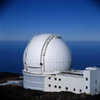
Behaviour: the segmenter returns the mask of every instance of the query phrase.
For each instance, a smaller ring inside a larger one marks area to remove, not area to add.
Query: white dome
[[[59,72],[64,72],[62,71],[70,70],[71,68],[71,64],[72,60],[70,51],[68,47],[64,41],[62,40],[60,36],[53,34],[42,34],[40,35],[34,36],[30,42],[29,43],[26,49],[25,50],[23,59],[24,65],[24,71],[31,73],[35,73],[40,74],[44,73],[49,74],[51,73],[52,74]]]

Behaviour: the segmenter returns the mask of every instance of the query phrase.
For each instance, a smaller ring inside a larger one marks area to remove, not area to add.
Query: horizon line
[[[86,42],[84,41],[89,42],[100,42],[100,40],[64,40],[65,42],[69,41],[72,42],[77,41],[81,41]],[[3,41],[1,42],[6,41],[4,42],[9,41],[9,42],[12,41],[24,41],[22,42],[27,41],[31,41],[29,40],[0,40],[0,42]]]

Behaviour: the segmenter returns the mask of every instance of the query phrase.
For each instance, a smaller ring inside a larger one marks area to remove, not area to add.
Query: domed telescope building
[[[24,52],[23,61],[24,65],[23,74],[23,84],[24,88],[29,89],[45,91],[49,92],[53,92],[68,91],[76,93],[85,93],[93,95],[95,94],[99,94],[100,92],[100,68],[93,67],[89,67],[84,70],[72,70],[72,57],[71,52],[69,48],[66,43],[65,43],[61,37],[55,34],[43,34],[35,36],[34,36],[27,46]]]

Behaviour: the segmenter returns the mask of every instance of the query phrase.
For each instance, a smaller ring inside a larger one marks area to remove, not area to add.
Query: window
[[[41,66],[44,64],[40,63]]]
[[[51,84],[50,84],[47,86],[51,87]]]
[[[97,88],[96,87],[95,92],[97,92]]]
[[[86,89],[88,89],[88,86],[86,86]]]
[[[62,37],[60,36],[56,36],[55,39],[60,39]]]
[[[86,81],[88,81],[88,78],[86,78]]]
[[[68,90],[68,87],[66,87],[66,90]]]
[[[56,84],[54,87],[57,88]]]
[[[61,81],[60,77],[59,80],[60,81]]]
[[[97,85],[97,80],[95,82]]]
[[[82,92],[81,88],[79,91],[80,92]]]
[[[61,86],[59,86],[59,89],[61,89]]]
[[[54,80],[57,80],[57,78],[54,78]]]
[[[51,79],[51,77],[48,77],[48,79]]]
[[[75,91],[75,87],[73,90]]]

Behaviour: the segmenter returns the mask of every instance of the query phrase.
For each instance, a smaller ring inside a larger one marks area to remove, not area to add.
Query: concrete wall
[[[83,77],[81,76],[77,77],[79,76],[62,75],[57,75],[55,76],[51,75],[53,76],[48,75],[45,79],[45,91],[53,91],[51,92],[55,91],[59,91],[57,92],[62,91],[70,91],[76,93],[82,93],[84,91],[83,88],[84,86],[83,81]]]
[[[76,93],[80,94],[78,93],[85,93],[93,95],[96,94],[100,94],[100,68],[89,68],[83,71],[83,76],[75,75],[60,74],[56,75],[50,75],[46,76],[45,81],[45,91],[52,91],[50,92],[58,91],[56,92],[63,91],[68,91]]]
[[[88,94],[90,94],[90,71],[88,70],[84,70],[83,76],[84,75],[83,83],[81,84],[85,85],[83,87],[84,92]]]
[[[84,87],[84,92],[87,92],[85,93],[93,95],[96,94],[100,94],[100,68],[89,68],[86,70],[84,70],[84,85],[85,89]],[[86,87],[87,87],[87,88],[86,89]]]
[[[64,74],[48,75],[43,75],[45,76],[41,75],[31,74],[23,73],[24,77],[23,86],[26,88],[45,91],[52,92],[68,91],[73,92],[78,94],[81,93],[85,93],[93,95],[96,94],[100,94],[100,68],[89,68],[85,70],[83,70],[82,74],[83,72],[83,76],[81,76],[77,74],[76,75],[70,74]]]
[[[90,73],[90,93],[93,94],[100,94],[100,69],[96,70],[91,70]]]
[[[40,75],[36,75],[32,74],[34,75],[31,74],[23,73],[24,78],[23,79],[23,84],[24,88],[36,90],[40,90],[43,91],[44,89],[44,76]]]

